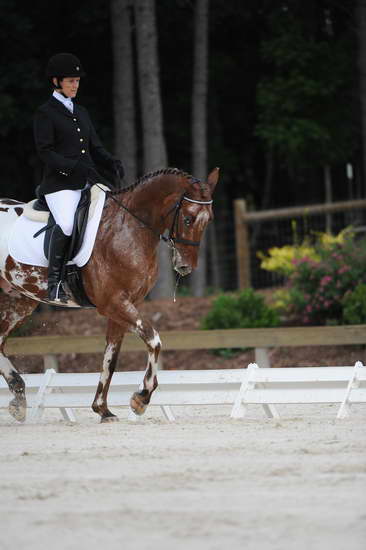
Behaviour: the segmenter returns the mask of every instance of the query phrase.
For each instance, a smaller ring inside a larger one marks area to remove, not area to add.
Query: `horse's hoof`
[[[100,422],[103,423],[107,423],[118,422],[119,420],[119,419],[116,415],[112,415],[110,416],[102,417]]]
[[[14,399],[10,401],[8,406],[8,410],[11,416],[12,416],[19,422],[24,422],[26,418],[26,400],[25,398],[15,397]]]
[[[134,413],[139,416],[143,415],[146,410],[147,406],[142,400],[141,397],[138,392],[135,392],[132,396],[130,400],[130,406]]]

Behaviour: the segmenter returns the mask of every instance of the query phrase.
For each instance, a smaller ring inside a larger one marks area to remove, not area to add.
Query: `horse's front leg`
[[[127,328],[123,324],[119,324],[109,319],[107,327],[106,344],[104,353],[102,370],[92,407],[93,411],[101,416],[101,422],[105,422],[118,421],[118,417],[112,413],[108,408],[107,401],[107,396],[113,374],[115,370],[122,341]]]
[[[161,341],[158,333],[146,319],[141,317],[136,320],[136,324],[134,330],[146,344],[148,351],[147,367],[143,381],[143,389],[133,394],[130,400],[130,405],[133,411],[137,415],[143,415],[150,401],[153,391],[157,388],[158,384],[157,377],[158,359],[161,348]]]
[[[158,385],[157,378],[157,372],[158,358],[161,347],[161,341],[158,333],[147,319],[141,315],[134,305],[129,300],[115,298],[114,300],[104,301],[98,309],[101,314],[114,321],[121,326],[127,326],[129,330],[136,333],[142,339],[146,345],[148,350],[148,356],[147,367],[143,381],[143,389],[133,394],[130,401],[130,405],[135,414],[142,415],[150,401],[151,395]]]

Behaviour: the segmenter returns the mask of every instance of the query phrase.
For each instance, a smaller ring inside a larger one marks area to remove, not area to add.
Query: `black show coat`
[[[77,165],[79,159],[95,170],[97,164],[111,171],[113,158],[104,148],[94,128],[87,110],[80,105],[74,103],[74,112],[72,113],[59,101],[52,95],[49,100],[38,108],[34,117],[34,137],[37,150],[40,157],[44,164],[43,176],[39,191],[41,195],[67,189],[75,190],[83,188],[86,182],[85,176],[79,172]],[[100,181],[104,181],[101,176]]]

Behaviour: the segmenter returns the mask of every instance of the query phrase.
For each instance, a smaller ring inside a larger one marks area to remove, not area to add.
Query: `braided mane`
[[[190,180],[190,184],[198,183],[203,185],[200,180],[189,174],[177,168],[167,167],[169,168],[160,169],[146,174],[137,179],[134,183],[126,187],[119,191],[111,191],[110,194],[115,194],[124,193],[129,191],[133,191],[137,187],[142,185],[152,178],[163,175],[170,175],[181,176],[185,177]]]

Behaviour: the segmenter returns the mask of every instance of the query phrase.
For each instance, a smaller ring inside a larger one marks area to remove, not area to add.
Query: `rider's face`
[[[77,94],[80,81],[80,77],[66,77],[60,80],[59,80],[61,87],[61,92],[67,97],[74,98]],[[55,78],[54,77],[53,81],[57,86],[57,79]]]

